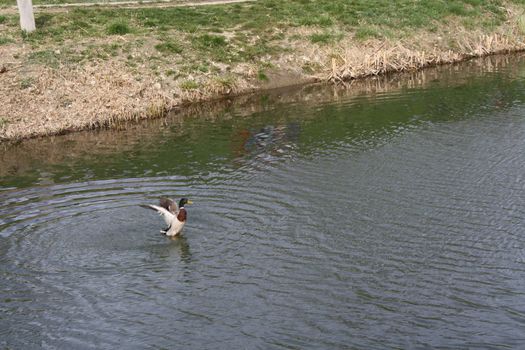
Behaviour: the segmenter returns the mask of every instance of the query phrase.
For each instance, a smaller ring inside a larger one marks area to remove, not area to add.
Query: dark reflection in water
[[[249,130],[250,129],[242,129],[232,138],[233,148],[234,163],[242,165],[247,159],[254,160],[258,160],[263,159],[268,161],[277,160],[278,158],[289,157],[291,152],[294,150],[299,138],[301,127],[298,122],[289,122],[291,123],[280,125],[266,125],[262,128]]]
[[[1,146],[0,181],[0,348],[193,348],[198,349],[265,348],[520,348],[525,341],[525,239],[523,225],[525,214],[525,126],[524,83],[525,61],[517,57],[498,57],[406,75],[355,83],[350,88],[310,87],[207,105],[121,130],[76,134]],[[196,205],[189,206],[189,221],[183,237],[169,241],[158,232],[164,222],[153,213],[137,206],[165,195],[192,197]]]

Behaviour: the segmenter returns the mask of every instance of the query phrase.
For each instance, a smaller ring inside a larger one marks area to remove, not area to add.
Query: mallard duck
[[[186,210],[184,206],[187,204],[192,204],[192,202],[186,198],[180,199],[178,206],[173,200],[166,198],[161,198],[158,205],[140,205],[142,207],[154,210],[158,212],[162,216],[168,227],[160,231],[162,233],[168,236],[176,236],[180,234],[186,222],[187,216]]]

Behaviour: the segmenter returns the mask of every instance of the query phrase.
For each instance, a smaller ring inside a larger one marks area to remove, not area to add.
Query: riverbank
[[[264,89],[318,81],[346,82],[353,79],[395,71],[418,69],[426,66],[460,61],[473,57],[525,49],[525,5],[511,1],[481,2],[471,1],[435,2],[431,5],[402,0],[393,5],[386,1],[348,3],[340,1],[305,1],[301,2],[260,0],[255,2],[208,6],[170,7],[127,8],[81,8],[54,10],[40,8],[36,10],[37,33],[22,36],[18,30],[18,18],[6,8],[0,10],[0,139],[4,141],[119,125],[126,121],[163,116],[169,110],[189,103],[242,94]]]

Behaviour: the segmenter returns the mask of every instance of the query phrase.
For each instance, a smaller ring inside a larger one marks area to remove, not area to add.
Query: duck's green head
[[[185,206],[185,204],[190,204],[194,203],[186,198],[181,198],[181,200],[179,202],[179,208],[181,208]]]

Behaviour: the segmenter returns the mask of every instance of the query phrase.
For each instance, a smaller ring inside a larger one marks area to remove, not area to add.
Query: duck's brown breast
[[[177,219],[181,222],[185,222],[187,217],[187,213],[185,209],[183,208],[181,208],[177,216]]]

